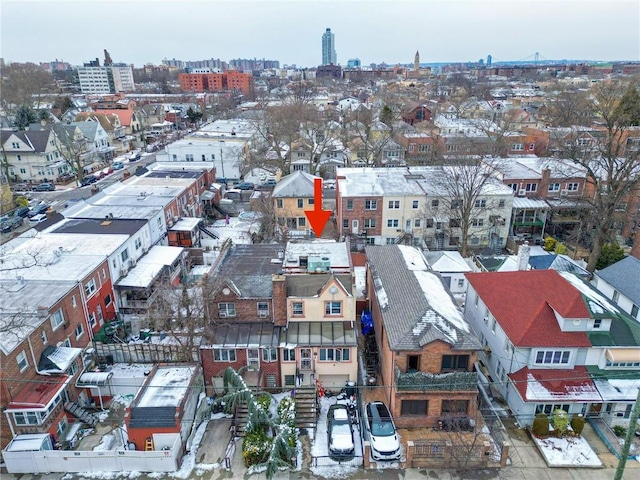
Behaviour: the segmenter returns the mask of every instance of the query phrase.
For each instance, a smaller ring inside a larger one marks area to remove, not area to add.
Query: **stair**
[[[215,234],[206,228],[204,225],[200,224],[199,227],[200,230],[205,234],[214,239],[219,239],[218,235]]]
[[[308,387],[299,387],[295,390],[296,428],[315,428],[317,424],[317,418],[319,413],[317,399],[317,392],[315,386]]]
[[[225,215],[230,215],[230,212],[228,212],[221,208],[218,204],[214,203],[212,203],[214,209],[224,216]]]
[[[235,414],[234,417],[233,424],[235,428],[235,435],[240,437],[244,437],[245,428],[248,422],[248,411],[247,404],[243,402],[236,404]]]
[[[85,423],[93,427],[100,421],[97,415],[82,407],[76,402],[66,402],[64,406],[65,411],[72,414],[77,418],[81,420]]]

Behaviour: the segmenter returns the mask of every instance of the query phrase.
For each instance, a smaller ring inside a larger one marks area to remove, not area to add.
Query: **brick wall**
[[[383,197],[377,196],[375,197],[353,197],[341,199],[341,213],[339,217],[340,224],[338,226],[340,234],[345,235],[352,233],[353,219],[358,221],[358,232],[365,230],[367,236],[381,236],[382,226]],[[369,210],[365,209],[365,202],[374,200],[377,201],[377,210]],[[375,228],[365,228],[365,219],[375,220]],[[343,221],[348,221],[348,229],[343,226]],[[348,202],[352,200],[352,209],[348,209]]]
[[[273,283],[273,314],[274,324],[277,326],[287,326],[287,305],[286,282],[284,275],[273,275],[272,279]]]
[[[227,321],[235,323],[273,322],[273,312],[272,303],[270,298],[259,299],[253,298],[249,299],[239,298],[231,288],[224,286],[216,291],[213,296],[209,297],[209,310],[210,318],[218,322],[223,322]],[[220,317],[218,303],[233,303],[235,306],[235,317]],[[257,307],[258,302],[266,302],[269,306],[269,314],[267,318],[259,318]]]

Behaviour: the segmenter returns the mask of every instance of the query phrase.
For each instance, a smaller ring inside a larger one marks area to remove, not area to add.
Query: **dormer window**
[[[602,320],[600,319],[594,319],[593,329],[600,329],[602,324]]]

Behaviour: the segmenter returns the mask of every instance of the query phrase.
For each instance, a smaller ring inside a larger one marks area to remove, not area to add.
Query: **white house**
[[[610,266],[595,272],[592,282],[600,291],[610,299],[619,307],[630,315],[636,321],[640,322],[640,276],[640,260],[632,256],[628,256]]]
[[[445,283],[453,294],[459,294],[466,293],[467,287],[466,279],[464,274],[473,271],[469,264],[465,260],[458,251],[426,251],[424,255],[431,268],[435,271],[440,273]]]

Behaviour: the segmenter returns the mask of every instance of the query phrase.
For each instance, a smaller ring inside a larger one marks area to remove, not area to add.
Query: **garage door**
[[[349,375],[320,375],[319,378],[322,383],[323,387],[327,390],[336,391],[341,390],[349,379]]]

